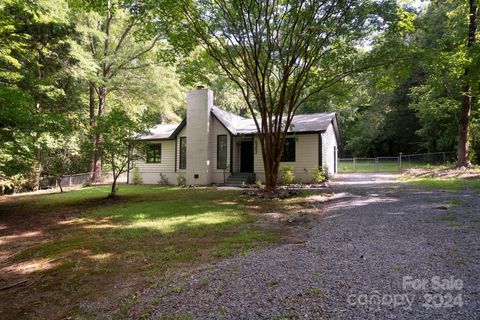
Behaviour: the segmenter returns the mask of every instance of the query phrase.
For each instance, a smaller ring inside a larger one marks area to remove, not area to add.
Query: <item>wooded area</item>
[[[246,0],[227,1],[117,0],[4,0],[0,7],[0,184],[10,190],[38,190],[42,177],[60,178],[67,173],[92,172],[92,181],[100,179],[102,170],[119,172],[125,169],[127,157],[142,157],[142,146],[132,146],[128,138],[154,124],[177,122],[184,116],[186,92],[198,85],[207,86],[215,92],[216,105],[224,109],[255,118],[261,137],[268,186],[275,187],[285,133],[294,114],[333,111],[338,112],[345,156],[381,156],[458,150],[458,167],[480,162],[479,92],[480,88],[480,47],[478,33],[479,2],[455,0],[430,1],[415,5],[393,1],[280,1],[254,2]]]

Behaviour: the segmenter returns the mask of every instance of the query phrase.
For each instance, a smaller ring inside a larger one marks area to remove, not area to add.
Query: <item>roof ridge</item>
[[[243,119],[254,119],[252,118],[246,118],[234,113],[223,109],[217,106],[213,106],[213,108],[220,111],[221,112],[227,113],[234,116],[235,117]]]

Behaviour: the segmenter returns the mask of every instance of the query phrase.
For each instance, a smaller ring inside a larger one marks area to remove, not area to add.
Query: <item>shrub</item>
[[[323,172],[325,179],[325,180],[329,180],[330,178],[329,173],[328,166],[324,165],[326,166],[323,166]]]
[[[319,168],[314,169],[313,174],[313,179],[312,179],[314,183],[321,183],[327,180],[325,173],[322,167],[317,167]]]
[[[282,184],[291,184],[295,181],[295,177],[293,172],[293,168],[290,166],[284,166],[282,169],[280,180]]]
[[[161,173],[160,174],[160,179],[158,180],[158,184],[163,185],[168,185],[170,184],[169,181],[168,177],[165,174]]]
[[[143,180],[142,178],[138,167],[134,167],[133,172],[133,183],[134,185],[138,185],[143,184]]]
[[[186,178],[184,174],[181,173],[177,175],[177,184],[181,186],[185,186],[186,184]]]

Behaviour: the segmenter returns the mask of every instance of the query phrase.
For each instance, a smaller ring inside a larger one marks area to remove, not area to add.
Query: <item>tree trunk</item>
[[[40,188],[40,181],[42,169],[41,156],[41,149],[39,146],[35,146],[35,154],[34,169],[33,167],[34,173],[33,190],[37,192]],[[39,114],[41,112],[41,108],[40,103],[36,103],[36,110]],[[37,131],[35,142],[38,142],[39,136],[38,132]]]
[[[117,172],[114,159],[115,159],[114,155],[112,153],[112,162],[111,160],[112,171],[113,181],[111,189],[110,197],[113,198],[116,196],[116,185],[117,179],[119,175],[117,175]]]
[[[461,103],[461,107],[458,125],[458,146],[457,155],[458,159],[457,166],[460,167],[470,167],[471,165],[469,158],[469,127],[471,108],[472,103],[471,88],[470,84],[466,84],[463,89],[463,94]]]
[[[469,158],[469,134],[470,116],[472,105],[472,90],[471,79],[469,79],[470,71],[470,67],[467,66],[464,73],[465,83],[463,87],[461,106],[458,125],[458,146],[457,155],[458,159],[457,163],[457,167],[470,167],[471,165]],[[469,0],[469,14],[468,39],[467,48],[470,50],[474,45],[476,41],[477,23],[477,19],[478,9],[473,0]]]
[[[98,99],[98,117],[100,118],[104,116],[105,112],[106,98],[108,90],[104,85],[99,88]],[[101,179],[102,173],[102,158],[101,154],[97,152],[95,156],[95,166],[94,181],[98,183]],[[100,147],[103,142],[103,134],[98,132],[95,136],[95,143],[96,147]]]
[[[35,147],[35,152],[34,171],[33,191],[38,191],[40,188],[40,183],[42,167],[41,160],[41,150],[39,147]]]
[[[91,128],[92,132],[95,126],[95,112],[96,108],[95,101],[95,89],[92,83],[89,86],[89,119],[90,130]],[[92,151],[90,156],[89,171],[91,173],[90,178],[93,182],[94,180],[96,169],[96,159],[95,152],[96,142],[96,138],[94,134],[92,133],[91,139],[92,147]]]
[[[113,180],[113,181],[111,189],[110,197],[112,198],[116,197],[116,185],[117,179],[114,175]]]
[[[57,179],[57,182],[61,192],[62,193],[64,192],[63,189],[62,185],[61,185],[63,178],[59,178],[61,179]]]
[[[262,136],[264,140],[262,143],[262,153],[265,171],[265,188],[266,192],[271,192],[275,191],[277,184],[279,164],[281,155],[278,155],[278,149],[280,149],[275,146],[280,143],[277,141],[274,145],[273,140],[275,138],[273,134],[265,134]]]

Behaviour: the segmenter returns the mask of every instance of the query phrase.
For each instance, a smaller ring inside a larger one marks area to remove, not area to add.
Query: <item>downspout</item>
[[[322,134],[320,131],[318,134],[318,165],[319,169],[323,169],[323,160],[322,147],[323,143],[322,138]]]
[[[233,174],[233,136],[234,135],[230,134],[230,173]]]
[[[174,166],[174,171],[176,174],[177,170],[177,143],[178,137],[175,137],[175,150],[174,157],[175,161]]]

